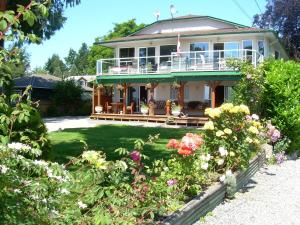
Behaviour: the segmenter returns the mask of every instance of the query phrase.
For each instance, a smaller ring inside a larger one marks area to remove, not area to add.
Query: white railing
[[[170,55],[162,56],[136,57],[118,58],[102,59],[97,61],[97,75],[102,75],[134,74],[154,74],[174,72],[195,71],[221,71],[232,70],[232,68],[228,67],[226,63],[228,59],[246,60],[252,63],[255,67],[263,60],[263,56],[256,51],[243,49],[244,50],[227,50],[205,51],[195,51],[175,53],[175,52]]]

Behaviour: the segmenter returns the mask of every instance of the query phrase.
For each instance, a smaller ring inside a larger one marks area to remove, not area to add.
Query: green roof
[[[177,72],[165,74],[148,74],[126,75],[99,75],[96,80],[98,84],[110,84],[133,83],[156,83],[154,82],[161,83],[168,83],[176,81],[200,81],[215,80],[219,80],[226,81],[224,80],[236,81],[241,79],[241,73],[237,71],[202,71],[200,72]]]

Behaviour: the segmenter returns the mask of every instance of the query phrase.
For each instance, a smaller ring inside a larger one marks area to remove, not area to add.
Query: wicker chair
[[[106,110],[107,113],[112,112],[112,106],[108,104],[110,103],[106,102],[105,104]]]
[[[130,112],[130,114],[133,114],[134,110],[134,107],[135,103],[133,102],[131,102],[130,106],[127,106],[126,108],[126,112]]]

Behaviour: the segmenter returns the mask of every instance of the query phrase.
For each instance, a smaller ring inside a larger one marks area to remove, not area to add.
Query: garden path
[[[300,159],[285,161],[281,166],[273,165],[262,168],[250,181],[246,187],[236,194],[236,198],[228,201],[216,207],[212,212],[194,225],[300,225]]]
[[[62,117],[44,118],[44,121],[47,128],[49,132],[61,130],[69,128],[83,128],[94,127],[98,125],[124,125],[133,126],[154,127],[159,127],[174,128],[178,128],[185,127],[187,126],[171,125],[167,125],[163,123],[140,122],[129,121],[125,121],[99,120],[92,120],[88,118],[90,117],[80,117],[76,116],[72,117],[71,116],[67,117]]]

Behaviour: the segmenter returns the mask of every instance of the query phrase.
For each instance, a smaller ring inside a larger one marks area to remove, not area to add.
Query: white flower
[[[87,205],[80,201],[78,201],[78,204],[79,208],[83,209],[87,208]]]
[[[53,209],[52,211],[51,209],[51,213],[55,216],[59,216],[59,212],[58,211]]]
[[[70,193],[67,189],[63,188],[59,191],[63,194],[67,194],[66,195],[70,194]]]
[[[39,196],[37,195],[31,195],[30,197],[34,200],[38,200],[39,198]]]
[[[201,157],[200,158],[204,161],[209,161],[211,159],[211,155],[209,154],[205,155],[201,155]]]
[[[34,160],[33,163],[34,165],[43,166],[48,166],[48,163],[42,160]]]
[[[217,163],[219,166],[224,164],[224,159],[219,159],[217,162]]]
[[[231,170],[227,170],[225,174],[227,177],[234,175],[233,174]]]
[[[47,199],[43,198],[45,199],[42,199],[42,201],[45,205],[47,203]]]
[[[14,193],[21,193],[23,192],[19,189],[14,189]]]
[[[17,142],[13,142],[7,145],[8,147],[8,148],[12,149],[17,150],[17,151],[22,149],[27,150],[31,149],[31,147],[27,145]]]
[[[207,170],[208,166],[208,163],[203,163],[201,166],[201,167],[203,170]]]
[[[259,116],[256,114],[252,114],[252,116],[251,116],[253,120],[259,120]]]
[[[225,175],[223,175],[218,179],[222,182],[226,181],[225,180]]]
[[[0,171],[3,175],[4,174],[8,171],[8,167],[7,167],[4,165],[0,165]]]
[[[224,157],[222,156],[227,156],[228,155],[228,151],[223,147],[219,147],[219,149],[218,149],[221,156]]]
[[[166,166],[162,169],[167,172],[168,170],[169,172],[169,168]]]

